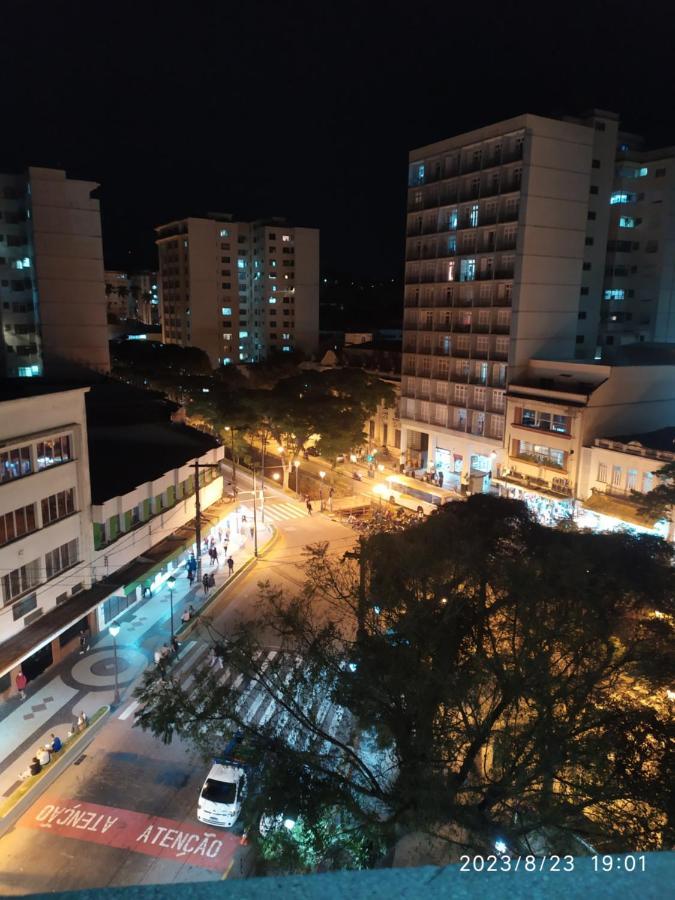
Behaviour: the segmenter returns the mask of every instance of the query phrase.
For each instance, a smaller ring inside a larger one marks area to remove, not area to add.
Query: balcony
[[[471,323],[452,322],[452,333],[471,333]]]
[[[493,301],[493,306],[500,307],[511,307],[512,303],[512,296],[496,296]]]
[[[498,361],[506,361],[508,358],[508,350],[500,350],[494,349],[491,355],[491,359]]]
[[[471,355],[473,359],[487,359],[489,355],[489,351],[486,349],[480,349],[473,347]]]
[[[516,485],[524,489],[532,489],[549,495],[555,498],[567,498],[573,496],[573,491],[566,479],[553,478],[551,483],[544,479],[523,474],[514,469],[500,475],[499,480],[503,482]]]
[[[469,358],[470,352],[469,348],[463,348],[455,347],[452,351],[452,356],[458,358]]]
[[[497,251],[510,251],[516,249],[516,239],[510,240],[505,240],[503,239],[497,242]]]
[[[513,454],[509,454],[509,457],[513,459],[517,459],[535,466],[552,470],[565,472],[567,471],[564,465],[558,465],[548,456],[537,454],[521,453],[520,452]]]
[[[506,335],[510,333],[510,323],[493,323],[491,327],[491,333],[501,335]]]

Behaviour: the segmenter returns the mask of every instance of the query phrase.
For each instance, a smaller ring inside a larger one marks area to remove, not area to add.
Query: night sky
[[[654,144],[675,143],[673,16],[665,2],[504,3],[484,2],[279,2],[97,2],[26,3],[5,4],[0,15],[0,57],[3,74],[0,113],[0,171],[19,170],[30,164],[65,167],[70,175],[100,181],[107,267],[149,266],[154,263],[153,225],[186,215],[228,210],[243,218],[278,214],[322,230],[322,271],[369,279],[388,279],[401,274],[407,152],[411,148],[523,112],[553,115],[596,107],[619,111],[625,129],[645,133]]]

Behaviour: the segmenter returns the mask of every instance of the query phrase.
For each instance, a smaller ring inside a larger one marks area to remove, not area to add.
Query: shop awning
[[[638,507],[628,499],[620,498],[610,494],[594,491],[589,499],[583,502],[583,507],[590,511],[628,522],[634,525],[651,529],[655,528],[655,522],[650,518],[640,513]]]

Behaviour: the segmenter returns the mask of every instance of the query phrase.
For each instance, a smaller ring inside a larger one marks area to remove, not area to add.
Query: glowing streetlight
[[[356,463],[357,461],[357,456],[354,454],[350,454],[350,462],[352,463]]]
[[[280,479],[280,475],[278,472],[274,472],[272,476],[273,480],[274,480],[278,482]]]
[[[319,475],[322,480],[325,478],[326,474],[326,472],[325,471],[321,471],[320,470]]]
[[[378,466],[377,467],[379,472],[384,472],[385,467],[384,466],[383,464],[378,464]]]
[[[114,675],[115,683],[113,704],[116,706],[120,704],[120,697],[118,679],[118,671],[117,648],[116,639],[120,630],[120,626],[116,623],[114,623],[109,626],[109,632],[113,640],[114,664]]]
[[[295,469],[295,482],[296,492],[299,496],[298,481],[298,475],[299,471],[300,461],[296,459],[293,464]]]

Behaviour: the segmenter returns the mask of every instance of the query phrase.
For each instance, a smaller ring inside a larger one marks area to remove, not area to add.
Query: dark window
[[[594,211],[589,211],[587,215],[587,219],[592,221],[597,219],[596,218],[596,212]]]
[[[587,314],[586,311],[579,311],[578,315],[578,319],[580,320],[584,320],[587,318]]]
[[[604,122],[595,122],[595,130],[597,130],[601,132],[604,132],[606,127]]]
[[[595,195],[599,194],[599,187],[595,185],[591,185],[590,188],[590,194]]]
[[[590,271],[591,269],[591,263],[589,262],[583,262],[582,267],[583,271]]]
[[[593,159],[592,162],[592,168],[595,169],[599,169],[601,165],[600,160],[598,159]]]
[[[581,296],[587,296],[589,293],[589,288],[587,287],[581,287],[580,292]]]
[[[12,607],[13,620],[15,621],[33,611],[37,606],[37,601],[36,594],[33,593],[14,604]]]
[[[588,246],[592,246],[594,243],[594,239],[591,237],[586,237],[585,241],[585,245]]]
[[[652,240],[646,242],[645,252],[650,253],[654,253],[658,251],[658,241]]]
[[[585,340],[584,336],[582,335],[577,335],[576,338],[576,344],[583,344]]]
[[[655,170],[655,177],[664,177],[666,173],[666,169],[664,168],[659,168]]]
[[[606,344],[608,345],[612,345],[614,342],[614,337],[611,335],[610,335],[606,337]]]

